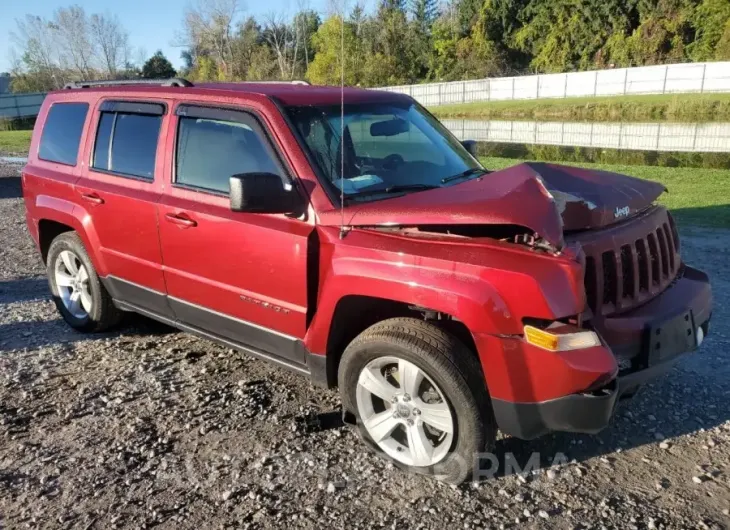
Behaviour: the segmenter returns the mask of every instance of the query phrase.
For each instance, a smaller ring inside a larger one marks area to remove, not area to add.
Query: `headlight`
[[[595,332],[582,330],[578,331],[575,327],[559,323],[544,330],[528,325],[524,325],[524,340],[530,344],[546,350],[555,352],[582,349],[601,345],[599,337]]]

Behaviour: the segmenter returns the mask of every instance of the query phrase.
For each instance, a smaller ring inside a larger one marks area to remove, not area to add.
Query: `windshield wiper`
[[[486,174],[488,172],[481,168],[470,168],[463,172],[458,174],[446,177],[441,179],[441,183],[445,183],[462,178],[466,178],[478,173]]]
[[[438,188],[439,186],[427,184],[409,184],[405,185],[396,185],[385,188],[384,191],[387,193],[414,190],[422,190]]]
[[[366,191],[347,194],[345,198],[356,198],[366,196],[381,194],[397,193],[401,192],[418,190],[418,191],[438,188],[441,186],[426,184],[408,184],[404,185],[395,185],[385,188],[373,190],[366,190]]]

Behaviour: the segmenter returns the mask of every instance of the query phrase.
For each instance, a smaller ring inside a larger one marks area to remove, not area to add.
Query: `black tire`
[[[49,285],[55,305],[66,322],[76,330],[87,333],[104,331],[118,324],[122,317],[122,312],[115,306],[111,297],[101,282],[80,238],[76,232],[65,232],[56,237],[52,242],[47,255],[46,266]],[[91,311],[83,318],[79,318],[73,315],[65,306],[59,295],[59,290],[56,284],[54,269],[59,254],[67,249],[76,255],[85,267],[89,277],[89,290],[92,301]]]
[[[355,418],[359,435],[367,445],[400,468],[415,473],[432,476],[447,483],[458,484],[472,477],[475,459],[480,452],[493,452],[497,430],[488,393],[479,362],[468,348],[453,336],[431,323],[413,318],[394,318],[377,323],[356,337],[343,354],[338,372],[338,382],[343,402],[344,410]],[[394,356],[411,362],[428,375],[440,388],[448,402],[456,423],[455,435],[448,455],[440,462],[433,466],[419,467],[408,466],[392,458],[379,448],[362,425],[356,401],[356,390],[360,372],[370,361],[383,356]]]

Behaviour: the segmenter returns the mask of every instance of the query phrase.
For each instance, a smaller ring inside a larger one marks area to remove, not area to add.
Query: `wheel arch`
[[[87,211],[82,207],[64,199],[40,195],[36,199],[35,203],[38,237],[38,246],[45,265],[48,251],[52,242],[58,235],[70,231],[75,231],[80,238],[99,276],[106,276],[106,266],[100,254],[98,247],[98,238],[95,228]]]
[[[333,312],[328,332],[325,356],[326,385],[331,388],[336,387],[340,361],[347,346],[359,335],[371,326],[388,319],[399,317],[409,317],[425,320],[451,334],[464,344],[479,363],[479,357],[473,336],[466,324],[450,314],[392,299],[355,294],[348,294],[339,299]]]

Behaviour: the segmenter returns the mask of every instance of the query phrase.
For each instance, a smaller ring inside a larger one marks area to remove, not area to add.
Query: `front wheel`
[[[456,338],[430,323],[410,318],[395,318],[378,323],[365,331],[350,344],[343,355],[339,370],[339,385],[345,409],[354,414],[361,438],[382,455],[400,467],[421,474],[430,475],[449,483],[459,483],[470,477],[479,452],[492,450],[496,435],[496,428],[480,365],[472,353]]]

